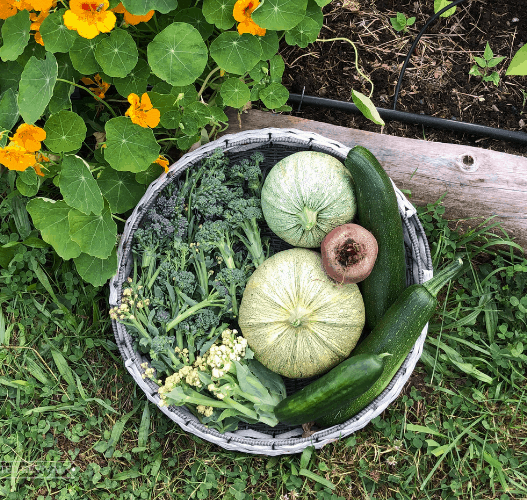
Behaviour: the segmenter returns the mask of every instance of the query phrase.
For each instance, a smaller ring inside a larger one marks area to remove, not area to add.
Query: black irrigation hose
[[[516,131],[512,131],[464,122],[445,119],[422,114],[418,114],[382,108],[376,108],[383,120],[388,121],[396,121],[421,125],[436,128],[446,129],[457,132],[486,137],[494,139],[521,143],[527,146],[527,133]],[[361,113],[355,104],[350,102],[340,101],[301,94],[289,94],[289,103],[299,103],[298,111],[302,104],[332,108],[350,112]]]

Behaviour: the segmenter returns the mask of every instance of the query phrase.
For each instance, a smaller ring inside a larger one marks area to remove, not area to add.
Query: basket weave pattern
[[[310,150],[328,153],[343,162],[351,148],[338,142],[330,140],[318,134],[292,129],[268,128],[228,135],[205,145],[185,155],[170,167],[169,171],[151,184],[127,221],[118,249],[118,272],[110,282],[110,307],[119,306],[123,284],[130,274],[132,262],[131,247],[134,232],[159,193],[171,182],[186,170],[208,156],[217,148],[222,148],[230,158],[233,154],[237,159],[250,156],[254,151],[261,151],[269,162],[269,155],[276,157],[270,159],[273,163],[285,156],[301,150]],[[184,407],[159,407],[159,409],[186,431],[226,449],[256,454],[277,455],[298,453],[308,446],[313,445],[317,448],[351,434],[362,428],[383,411],[398,396],[413,370],[422,353],[428,328],[427,324],[407,358],[383,393],[357,415],[342,424],[321,430],[306,438],[302,438],[303,431],[301,427],[289,427],[280,425],[274,428],[263,425],[243,425],[236,431],[223,434],[204,425]],[[423,283],[432,277],[432,263],[428,243],[415,209],[398,188],[394,185],[403,227],[407,267],[407,284]],[[133,349],[133,341],[125,326],[113,320],[112,324],[116,340],[126,368],[150,401],[158,406],[160,398],[157,392],[158,386],[148,379],[143,379],[140,364],[149,360]]]

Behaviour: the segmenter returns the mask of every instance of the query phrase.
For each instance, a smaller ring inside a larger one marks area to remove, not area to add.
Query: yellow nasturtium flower
[[[34,125],[23,123],[17,129],[14,135],[11,139],[12,142],[17,143],[21,147],[27,151],[33,153],[40,150],[42,141],[46,139],[46,133],[44,129]]]
[[[142,22],[146,22],[150,20],[153,16],[155,11],[151,10],[144,15],[134,15],[127,11],[121,1],[116,7],[111,10],[116,13],[120,13],[124,14],[124,19],[125,23],[132,25],[136,25]]]
[[[152,128],[156,127],[159,123],[160,119],[160,111],[154,108],[147,93],[144,92],[140,100],[138,95],[131,93],[128,97],[128,101],[131,105],[129,109],[126,111],[125,115],[130,117],[133,123],[137,124],[145,128],[149,127]]]
[[[163,167],[166,173],[167,171],[168,173],[169,167],[168,169],[169,161],[163,156],[161,155],[153,162]]]
[[[237,0],[234,6],[233,13],[233,17],[239,23],[237,28],[240,35],[244,33],[248,33],[260,36],[264,36],[266,32],[266,29],[259,26],[252,20],[251,15],[260,3],[259,0]]]
[[[109,10],[109,0],[70,0],[69,5],[70,9],[63,14],[64,23],[68,29],[77,31],[81,37],[88,39],[92,39],[102,32],[109,32],[114,28],[116,21],[116,17],[114,13]]]
[[[35,154],[28,151],[18,143],[11,141],[8,145],[0,149],[0,163],[10,170],[23,171],[34,165],[36,161]]]
[[[95,85],[95,87],[88,87],[90,91],[96,94],[99,98],[104,99],[106,93],[108,89],[111,85],[108,83],[103,81],[99,74],[96,74],[93,81],[91,78],[85,77],[81,78],[82,82],[87,85]]]
[[[10,17],[15,15],[18,11],[15,5],[15,4],[14,0],[0,0],[0,19],[4,20]]]

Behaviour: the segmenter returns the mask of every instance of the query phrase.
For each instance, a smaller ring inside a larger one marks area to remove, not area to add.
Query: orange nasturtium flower
[[[234,6],[233,13],[233,17],[239,23],[237,28],[240,35],[244,33],[248,33],[260,36],[264,36],[266,32],[266,29],[259,26],[252,20],[251,15],[260,3],[259,0],[237,0]]]
[[[159,123],[160,119],[160,112],[158,109],[154,108],[147,93],[144,92],[140,100],[138,95],[131,93],[128,97],[128,101],[131,105],[126,112],[125,115],[130,117],[133,123],[137,124],[145,128],[149,127],[152,128],[156,127]]]
[[[41,149],[41,141],[45,140],[46,136],[45,130],[37,126],[29,124],[22,123],[17,129],[14,135],[11,139],[11,141],[17,144],[28,152],[33,153]]]
[[[109,32],[114,28],[116,21],[116,17],[114,13],[108,10],[109,6],[109,0],[70,0],[69,5],[70,9],[65,12],[63,16],[65,26],[71,30],[76,30],[81,37],[88,39],[92,39],[102,32]]]
[[[41,168],[43,168],[42,162],[49,162],[50,160],[49,158],[44,155],[40,152],[36,152],[35,157],[36,163],[32,166],[37,174],[38,175],[43,177],[44,175],[41,170]]]
[[[15,15],[18,11],[16,6],[14,0],[1,0],[0,3],[0,19],[4,20],[10,17]]]
[[[0,149],[0,163],[10,170],[23,171],[35,164],[35,154],[28,151],[18,143],[11,141],[8,145]]]
[[[150,20],[153,16],[155,11],[153,10],[148,11],[145,15],[134,15],[127,11],[121,1],[116,7],[112,9],[113,12],[120,13],[124,14],[124,19],[125,23],[132,25],[136,25],[142,22],[146,22]]]
[[[44,44],[42,37],[39,31],[42,23],[45,18],[49,15],[49,11],[41,11],[38,15],[34,12],[30,12],[30,18],[32,22],[30,29],[36,31],[34,35],[35,41],[43,46]]]
[[[87,85],[95,85],[95,87],[89,87],[89,90],[96,94],[99,98],[104,99],[106,93],[108,89],[111,85],[103,81],[99,74],[96,74],[93,81],[91,78],[85,77],[81,78],[82,82]]]
[[[153,162],[163,167],[166,173],[167,171],[168,173],[169,167],[168,169],[169,161],[163,156],[161,155]]]

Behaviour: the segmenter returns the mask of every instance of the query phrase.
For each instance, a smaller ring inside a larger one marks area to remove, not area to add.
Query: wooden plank
[[[250,110],[239,117],[236,110],[229,109],[229,127],[223,134],[269,127],[292,128],[313,132],[340,142],[349,147],[361,145],[367,148],[376,156],[395,183],[401,189],[411,191],[411,202],[417,206],[437,201],[444,194],[445,216],[450,219],[474,219],[466,224],[473,227],[494,215],[493,222],[499,221],[513,239],[527,250],[527,158],[474,147],[397,137],[338,126],[292,116],[274,114],[257,110]]]

